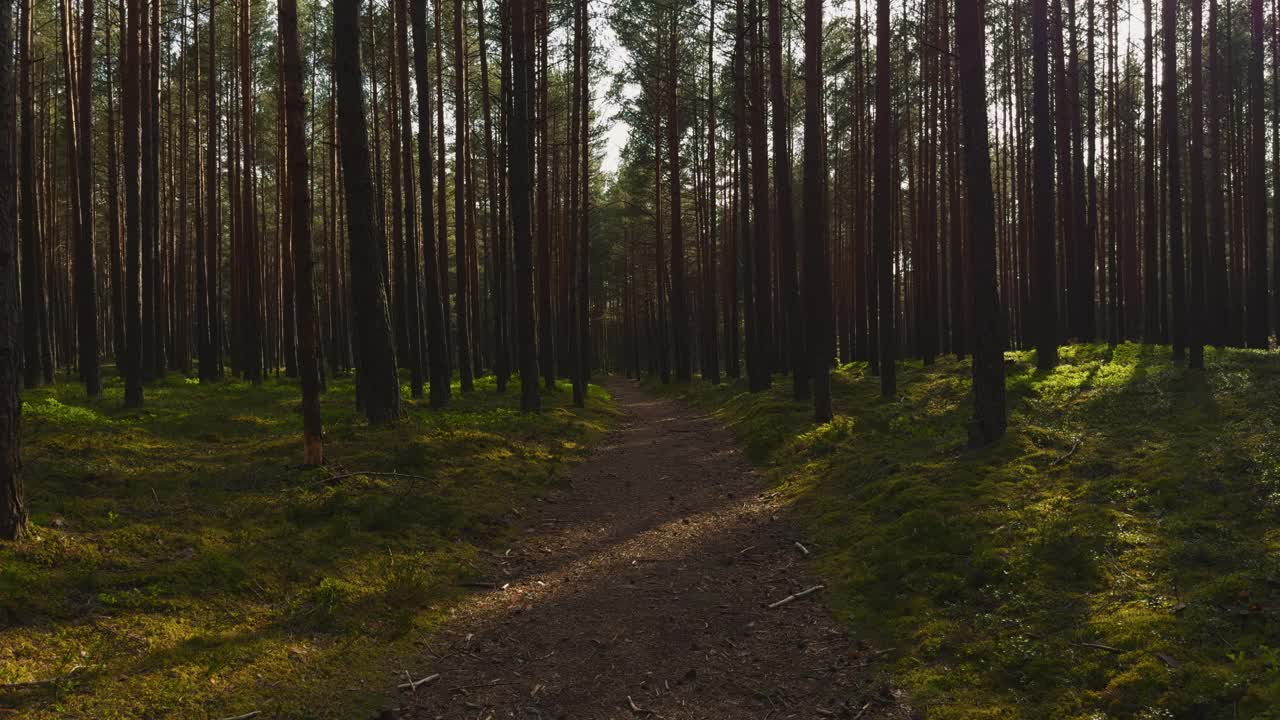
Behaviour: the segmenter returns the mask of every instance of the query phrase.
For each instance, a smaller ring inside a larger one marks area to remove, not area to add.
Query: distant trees
[[[592,372],[651,373],[664,382],[739,376],[757,393],[788,372],[794,398],[813,396],[816,418],[829,416],[826,383],[833,363],[864,363],[888,400],[897,396],[899,359],[975,356],[975,443],[992,441],[1004,426],[997,359],[1005,347],[1033,349],[1047,372],[1064,341],[1165,342],[1199,369],[1205,345],[1268,348],[1280,295],[1274,292],[1280,225],[1270,212],[1280,145],[1266,139],[1266,83],[1279,84],[1277,9],[1262,3],[1191,2],[1190,23],[1176,0],[1135,4],[1145,37],[1124,43],[1125,5],[1097,0],[1040,0],[995,8],[931,0],[914,5],[858,0],[839,14],[797,0],[620,0],[609,5],[408,0],[354,7],[299,0],[277,10],[296,19],[297,58],[287,57],[284,26],[274,32],[261,2],[17,1],[14,158],[23,384],[31,388],[71,372],[96,394],[106,360],[123,378],[125,405],[139,407],[148,384],[175,370],[211,383],[229,374],[255,384],[271,377],[357,373],[357,404],[375,422],[401,414],[398,368],[405,370],[410,398],[448,405],[454,375],[465,393],[491,372],[501,392],[514,371],[522,373],[522,408],[540,408],[539,389],[570,381],[575,403],[585,403]],[[610,71],[624,132],[601,133],[598,90]],[[596,51],[592,29],[603,15],[619,40],[607,64]],[[316,348],[315,373],[300,367],[309,342]]]

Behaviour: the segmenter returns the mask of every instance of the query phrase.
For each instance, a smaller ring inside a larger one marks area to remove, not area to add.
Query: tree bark
[[[510,4],[513,78],[510,163],[511,203],[514,237],[517,322],[519,363],[522,389],[521,410],[525,412],[539,411],[541,407],[538,383],[537,350],[536,346],[537,330],[534,312],[532,231],[530,199],[532,180],[529,141],[530,108],[535,96],[530,77],[532,69],[533,19],[526,0],[507,0]]]
[[[21,403],[22,321],[19,297],[18,246],[15,222],[16,200],[16,179],[13,138],[16,134],[14,111],[14,71],[12,2],[0,3],[0,49],[0,87],[0,149],[0,540],[16,540],[25,536],[27,517],[24,502],[21,459]]]
[[[319,355],[316,334],[318,327],[315,309],[314,276],[314,261],[311,236],[311,218],[310,171],[305,134],[302,58],[299,47],[297,0],[279,0],[278,8],[285,86],[285,120],[288,166],[289,210],[298,336],[298,366],[302,395],[303,435],[303,463],[314,467],[324,462],[321,418],[319,400],[320,386]]]
[[[786,331],[787,355],[793,378],[793,395],[796,400],[807,400],[810,394],[805,336],[806,318],[802,310],[797,273],[797,251],[790,146],[790,115],[786,94],[787,88],[783,81],[781,0],[768,0],[770,75],[769,83],[772,111],[773,176],[777,210],[777,245],[779,273],[778,291],[783,314],[778,320]],[[811,240],[806,226],[806,244]],[[808,0],[806,0],[806,23],[808,19]],[[809,198],[806,193],[806,213]],[[806,183],[809,170],[806,166]]]
[[[821,423],[832,420],[830,369],[833,353],[831,274],[827,234],[826,181],[826,147],[825,143],[822,46],[823,40],[823,0],[805,0],[804,33],[805,118],[804,147],[804,231],[805,241],[804,264],[807,343],[808,369],[813,381],[814,420]],[[794,370],[797,377],[804,373],[802,363],[795,363]],[[796,393],[802,389],[797,382]]]
[[[1033,203],[1034,220],[1033,247],[1037,308],[1036,329],[1037,367],[1043,370],[1054,369],[1058,360],[1057,279],[1053,186],[1053,131],[1049,105],[1048,64],[1048,22],[1046,0],[1032,0],[1033,104],[1034,141],[1033,160],[1034,190]]]
[[[385,286],[386,249],[380,219],[375,209],[370,164],[368,129],[364,112],[364,91],[360,57],[359,0],[334,0],[334,69],[338,99],[337,106],[350,253],[352,295],[354,302],[354,323],[358,345],[360,388],[365,415],[371,424],[383,424],[397,420],[401,412],[400,393]]]
[[[471,312],[469,255],[467,244],[468,219],[466,158],[468,139],[465,30],[464,23],[465,8],[464,0],[455,0],[453,21],[455,70],[454,75],[455,141],[454,156],[454,223],[456,292],[457,351],[461,392],[468,393],[473,391],[473,367],[470,316]]]
[[[437,245],[446,241],[444,235],[437,239],[434,214],[435,206],[432,187],[433,179],[432,135],[430,127],[431,109],[431,93],[427,55],[426,0],[409,0],[413,37],[413,57],[418,109],[418,176],[421,204],[424,306],[426,333],[426,348],[430,373],[430,400],[432,407],[444,407],[450,399],[450,373],[447,343],[447,327]]]
[[[1191,104],[1190,137],[1191,166],[1190,191],[1191,199],[1189,241],[1191,286],[1187,318],[1187,338],[1189,354],[1189,367],[1201,370],[1204,366],[1204,306],[1206,223],[1204,183],[1204,146],[1202,79],[1202,0],[1191,0],[1190,97]]]
[[[956,48],[960,79],[963,120],[969,227],[970,286],[973,290],[973,391],[974,415],[969,427],[969,443],[974,447],[989,444],[1003,435],[1006,427],[1005,376],[1003,358],[1005,332],[997,290],[996,267],[996,245],[994,233],[994,203],[990,162],[986,90],[986,55],[984,39],[985,26],[981,0],[959,0],[956,14]]]
[[[890,23],[890,0],[877,0],[875,168],[873,212],[878,318],[878,336],[879,364],[882,398],[893,398],[896,394],[896,358],[897,344],[895,323],[894,280],[892,271],[891,202],[891,166],[894,137],[891,98],[891,60],[890,49],[892,30]],[[1038,4],[1043,5],[1044,0],[1035,0]]]
[[[1249,81],[1249,96],[1250,138],[1248,142],[1248,178],[1249,244],[1247,253],[1248,263],[1246,321],[1246,343],[1248,347],[1266,349],[1269,344],[1267,242],[1267,208],[1266,204],[1264,78],[1263,70],[1264,54],[1264,39],[1263,0],[1251,0],[1251,47],[1248,73]],[[1166,43],[1170,35],[1166,31]],[[1177,139],[1173,134],[1171,142]]]
[[[42,383],[44,371],[42,351],[47,310],[44,290],[43,245],[38,214],[34,97],[31,75],[31,68],[35,61],[33,54],[34,29],[33,14],[34,0],[23,0],[19,57],[21,65],[19,76],[19,96],[21,100],[20,166],[18,175],[21,185],[21,228],[22,326],[23,379],[26,388],[36,388]]]
[[[144,222],[141,199],[141,125],[143,119],[140,106],[141,76],[140,67],[142,19],[144,0],[127,0],[128,14],[125,47],[124,77],[122,95],[123,154],[126,215],[125,277],[126,281],[125,306],[124,406],[130,408],[141,407],[143,400],[143,368],[142,267],[142,226]]]
[[[400,279],[403,286],[404,302],[404,321],[406,326],[408,363],[410,368],[411,397],[418,398],[423,396],[422,323],[420,316],[421,300],[418,256],[416,192],[414,186],[412,128],[410,102],[408,32],[408,0],[392,0],[395,4],[395,41],[399,106],[398,113],[400,151],[399,163],[401,172],[403,226],[403,265]]]
[[[764,390],[771,386],[773,337],[772,306],[769,194],[763,78],[765,70],[764,63],[763,36],[761,29],[760,0],[752,0],[751,19],[752,23],[751,122],[750,140],[751,144],[753,227],[752,233],[753,309],[755,317],[754,352],[748,362],[749,384],[752,393]]]
[[[1177,36],[1177,0],[1164,0],[1164,48],[1163,89],[1164,101],[1163,114],[1166,145],[1165,171],[1167,176],[1170,268],[1172,297],[1170,324],[1173,359],[1178,365],[1186,361],[1186,278],[1184,254],[1183,219],[1181,183],[1182,171],[1178,115]],[[1262,202],[1263,228],[1265,234],[1265,202]],[[1258,122],[1260,128],[1262,108],[1259,100],[1257,111],[1260,115]],[[1256,0],[1260,7],[1261,0]]]

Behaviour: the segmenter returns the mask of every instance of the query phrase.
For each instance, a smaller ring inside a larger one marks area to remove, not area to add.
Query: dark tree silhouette
[[[515,256],[515,305],[517,309],[517,347],[522,388],[521,409],[527,413],[542,409],[538,386],[537,331],[534,310],[531,200],[532,174],[529,141],[530,109],[534,102],[534,89],[531,77],[534,21],[526,0],[507,0],[510,4],[513,77],[512,90],[512,131],[510,141],[510,163],[511,203]]]
[[[1057,365],[1059,344],[1057,314],[1058,288],[1054,221],[1053,140],[1052,118],[1049,110],[1048,34],[1047,0],[1032,0],[1032,36],[1034,149],[1033,154],[1034,195],[1033,199],[1034,227],[1033,235],[1034,279],[1036,286],[1036,328],[1037,366],[1041,369],[1052,369]]]
[[[997,287],[995,225],[987,113],[986,80],[985,19],[981,0],[958,0],[956,16],[956,49],[961,88],[970,240],[970,285],[973,297],[973,383],[974,415],[969,430],[970,446],[988,445],[1003,435],[1006,428],[1005,376],[1003,356],[1004,330]]]
[[[16,135],[14,105],[13,6],[11,2],[0,3],[0,47],[5,49],[0,55],[0,131],[0,540],[14,540],[25,536],[27,516],[24,503],[21,458],[21,364],[23,355],[19,290],[17,229],[15,225],[16,201],[16,172],[13,139]]]
[[[346,202],[355,332],[358,346],[359,390],[366,418],[375,425],[399,419],[402,409],[385,285],[386,251],[379,214],[375,212],[364,102],[358,0],[334,0],[334,71],[338,96],[337,107],[345,198]]]
[[[818,423],[832,420],[830,365],[834,355],[832,325],[832,301],[830,260],[827,236],[827,191],[826,148],[824,126],[823,68],[822,50],[823,36],[823,0],[805,0],[804,26],[805,74],[804,209],[804,262],[806,316],[803,321],[807,332],[806,346],[808,367],[802,369],[803,363],[798,363],[794,369],[796,375],[808,374],[812,375],[814,418]],[[798,382],[795,389],[798,395],[803,387]]]
[[[890,0],[877,0],[875,167],[873,214],[873,228],[876,282],[878,295],[878,333],[879,367],[882,397],[891,398],[896,394],[896,354],[897,346],[894,310],[894,280],[892,272],[892,239],[890,235],[892,149],[894,141],[894,126],[891,96],[891,46]],[[1034,0],[1042,5],[1045,0]]]
[[[319,350],[317,339],[318,324],[315,308],[314,277],[311,226],[310,170],[305,135],[305,102],[303,92],[303,69],[299,46],[297,0],[279,0],[278,8],[285,86],[285,120],[287,143],[290,226],[298,339],[298,369],[302,393],[304,464],[314,466],[324,463],[319,397],[320,393]]]

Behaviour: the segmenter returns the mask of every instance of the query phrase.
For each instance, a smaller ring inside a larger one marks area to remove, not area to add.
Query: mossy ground
[[[475,578],[478,554],[502,549],[514,512],[565,478],[564,469],[604,433],[615,413],[607,393],[593,386],[587,411],[572,409],[568,392],[546,393],[543,413],[529,416],[515,410],[518,388],[500,397],[488,377],[442,412],[408,400],[406,419],[390,427],[370,428],[355,411],[352,379],[332,379],[322,401],[329,468],[301,470],[299,395],[296,383],[275,379],[256,387],[229,381],[205,386],[173,374],[147,388],[144,410],[122,410],[120,382],[110,381],[102,400],[87,402],[79,385],[68,381],[24,394],[24,459],[33,538],[0,547],[0,685],[53,678],[58,681],[33,689],[0,692],[0,706],[27,718],[125,719],[221,717],[257,709],[272,718],[364,718],[407,672],[417,672],[433,628],[447,620],[450,605],[465,592],[457,583]],[[361,470],[398,471],[427,479],[357,476],[329,481],[336,474]]]
[[[971,452],[965,443],[970,364],[944,359],[928,369],[915,362],[901,364],[899,398],[885,402],[863,364],[842,367],[834,376],[835,421],[815,427],[807,405],[790,401],[790,380],[778,377],[770,391],[751,395],[742,383],[667,388],[719,413],[757,461],[766,464],[810,531],[818,567],[830,586],[824,597],[859,633],[895,650],[885,657],[891,682],[909,691],[912,704],[930,718],[1278,718],[1280,708],[1280,356],[1260,352],[1210,351],[1205,372],[1173,367],[1166,348],[1124,345],[1111,350],[1098,344],[1064,348],[1059,369],[1037,372],[1031,352],[1007,354],[1010,432],[993,447]]]

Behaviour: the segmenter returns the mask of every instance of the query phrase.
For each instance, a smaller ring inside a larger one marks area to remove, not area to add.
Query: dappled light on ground
[[[837,419],[814,428],[807,407],[790,402],[783,387],[755,396],[738,385],[677,390],[719,413],[812,525],[821,573],[832,585],[830,599],[855,630],[899,647],[893,674],[931,718],[1265,717],[1280,704],[1280,408],[1280,365],[1272,353],[1210,350],[1203,374],[1171,366],[1167,349],[1125,344],[1113,350],[1099,345],[1064,347],[1059,369],[1037,372],[1030,353],[1009,353],[1010,435],[987,450],[967,450],[969,364],[946,359],[927,369],[916,362],[902,364],[899,398],[885,403],[863,364],[844,367],[835,377]]]
[[[109,385],[104,399],[89,404],[76,384],[59,384],[25,394],[25,458],[33,521],[32,539],[0,550],[0,705],[32,718],[220,717],[260,709],[274,718],[356,718],[380,705],[405,657],[417,656],[415,641],[440,623],[448,607],[464,596],[459,584],[475,577],[480,550],[504,544],[517,508],[563,483],[569,463],[581,458],[613,420],[607,394],[593,387],[589,410],[571,410],[567,393],[547,393],[545,413],[530,417],[511,408],[517,398],[495,394],[491,378],[443,412],[410,402],[406,420],[389,428],[369,428],[355,411],[352,380],[333,377],[322,401],[330,466],[310,471],[297,468],[301,450],[297,386],[281,379],[255,387],[233,381],[205,387],[174,376],[151,387],[142,411],[121,410],[119,384]],[[362,476],[360,470],[400,473]]]

